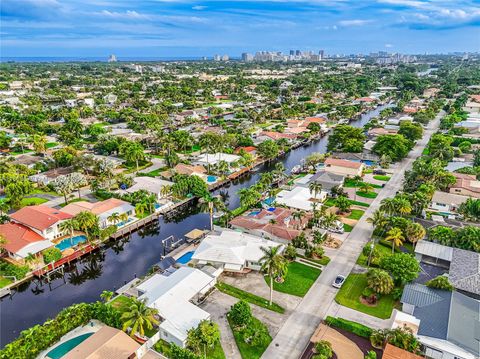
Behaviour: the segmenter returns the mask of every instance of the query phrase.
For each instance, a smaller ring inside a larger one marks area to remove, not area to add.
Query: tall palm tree
[[[76,220],[72,218],[73,219],[68,219],[64,221],[59,224],[59,230],[63,233],[68,233],[70,237],[70,241],[72,239],[74,232],[74,231],[78,224],[77,224]]]
[[[159,312],[155,309],[151,308],[146,305],[146,300],[134,300],[131,304],[129,308],[122,314],[121,319],[123,323],[122,329],[126,332],[129,327],[131,328],[130,336],[133,337],[137,332],[143,337],[145,333],[145,329],[152,329],[154,324],[158,324],[159,321],[154,317]]]
[[[369,193],[369,192],[373,191],[374,187],[369,183],[365,182],[361,182],[360,185],[360,191],[364,193]]]
[[[405,239],[404,237],[401,229],[397,227],[394,227],[387,232],[387,236],[385,237],[385,241],[392,242],[392,254],[394,253],[395,247],[400,247],[403,243]]]
[[[297,211],[293,212],[292,217],[293,219],[297,221],[296,228],[297,226],[297,230],[300,226],[302,221],[302,219],[305,215],[305,211],[301,210],[302,211]]]
[[[142,217],[147,210],[148,210],[148,206],[147,204],[143,202],[140,202],[135,205],[135,211],[138,216]]]
[[[401,215],[402,216],[404,216],[411,213],[412,209],[410,202],[405,198],[401,198],[396,197],[394,200],[395,212]]]
[[[414,222],[410,222],[407,226],[405,230],[407,239],[415,245],[418,241],[424,238],[426,234],[426,231],[424,227],[419,223]]]
[[[118,212],[115,212],[111,214],[107,219],[108,221],[113,223],[115,226],[120,220],[120,216]]]
[[[318,193],[321,193],[322,189],[322,184],[315,182],[313,182],[309,184],[309,190],[312,195],[313,193],[313,197],[316,198]]]
[[[382,200],[380,206],[380,210],[386,213],[387,214],[391,215],[395,214],[396,211],[395,200],[394,198],[386,198]]]
[[[386,219],[385,214],[382,210],[376,210],[375,212],[374,210],[372,217],[367,218],[366,221],[371,224],[374,228],[375,229],[379,227],[381,227],[386,223]]]
[[[92,233],[97,229],[99,224],[98,221],[99,221],[98,216],[90,212],[86,211],[81,211],[83,212],[78,213],[74,218],[77,224],[78,228],[82,230],[87,236],[87,239],[90,240],[92,239]]]
[[[281,245],[274,247],[261,247],[261,249],[264,254],[260,260],[262,272],[268,276],[270,280],[270,300],[269,302],[271,306],[273,302],[273,277],[282,277],[286,275],[287,269],[287,262],[285,258],[280,254]]]
[[[219,197],[215,196],[207,195],[207,196],[200,198],[199,203],[201,208],[203,212],[208,212],[210,217],[210,228],[213,232],[213,214],[215,210],[224,210],[225,206],[223,202],[221,201]]]

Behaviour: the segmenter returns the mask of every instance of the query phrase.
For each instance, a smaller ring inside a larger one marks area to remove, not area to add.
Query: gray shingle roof
[[[449,275],[449,279],[456,289],[471,293],[480,295],[480,253],[458,249],[454,249],[450,266]]]
[[[322,184],[322,189],[326,191],[330,191],[333,187],[338,185],[342,185],[344,181],[344,176],[327,172],[323,170],[318,172],[311,177],[310,182],[316,182]]]

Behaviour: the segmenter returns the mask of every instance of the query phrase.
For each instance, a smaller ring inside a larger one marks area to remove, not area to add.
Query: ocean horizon
[[[0,57],[0,63],[15,62],[23,63],[34,62],[108,62],[108,57]],[[196,56],[184,57],[179,56],[175,57],[171,57],[117,57],[117,62],[152,62],[159,61],[163,62],[168,61],[199,61],[203,60],[203,57]],[[207,57],[207,60],[212,60],[214,57]]]

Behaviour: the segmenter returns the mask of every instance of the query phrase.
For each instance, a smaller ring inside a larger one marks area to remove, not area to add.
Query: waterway
[[[207,214],[198,212],[195,208],[190,208],[169,222],[162,218],[128,237],[109,244],[100,250],[81,260],[63,276],[60,275],[49,284],[41,284],[36,280],[23,284],[12,296],[4,297],[0,303],[0,346],[2,347],[17,337],[21,331],[55,316],[62,309],[74,303],[97,301],[103,290],[115,290],[137,276],[144,276],[152,266],[159,261],[163,251],[162,240],[172,235],[179,238],[194,228],[206,229],[209,225],[209,218]],[[314,152],[326,152],[328,135],[306,146],[297,148],[276,161],[261,166],[257,172],[248,175],[222,189],[228,196],[228,204],[231,209],[238,207],[239,203],[237,192],[240,188],[251,186],[258,181],[260,173],[272,170],[276,162],[282,162],[288,172],[304,158]],[[381,106],[376,109],[362,115],[360,119],[350,122],[352,126],[361,127],[387,106]]]

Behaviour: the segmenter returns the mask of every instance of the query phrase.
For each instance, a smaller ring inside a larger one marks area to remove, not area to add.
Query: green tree
[[[220,211],[225,209],[226,208],[224,203],[220,200],[220,198],[216,196],[211,196],[210,194],[206,196],[201,198],[200,198],[199,202],[201,210],[204,212],[208,212],[209,213],[210,221],[210,228],[213,232],[213,219],[214,211]]]
[[[267,160],[271,160],[277,157],[279,153],[279,149],[278,146],[275,141],[271,140],[266,140],[258,145],[257,149],[257,153],[262,157]]]
[[[375,293],[380,294],[386,295],[390,294],[394,287],[393,281],[390,275],[386,271],[379,269],[370,269],[367,273],[367,281],[368,287],[374,291]]]
[[[329,359],[333,356],[333,352],[331,343],[327,341],[323,340],[318,341],[320,342],[315,343],[315,350],[316,354],[313,357],[313,359]]]
[[[349,199],[345,196],[340,196],[335,199],[335,205],[338,209],[340,213],[345,213],[349,211],[351,206],[351,203]]]
[[[340,125],[336,126],[333,132],[329,137],[327,148],[329,152],[330,151],[355,152],[362,152],[363,148],[364,142],[366,138],[361,128],[357,128],[347,125]]]
[[[204,358],[208,357],[207,356],[207,348],[213,348],[216,342],[220,341],[220,332],[217,324],[209,320],[203,320],[198,324],[197,328],[193,328],[188,331],[187,338],[187,347],[197,354],[201,353],[201,348],[203,347]]]
[[[453,285],[452,285],[447,277],[443,275],[440,275],[430,280],[425,283],[427,287],[433,288],[450,291],[453,291],[454,289]]]
[[[411,143],[406,138],[399,134],[395,135],[384,135],[378,136],[375,144],[372,149],[372,151],[380,156],[386,155],[393,161],[399,161],[407,156],[411,148]]]
[[[418,261],[412,255],[405,253],[395,253],[395,254],[382,257],[380,264],[380,268],[384,269],[390,273],[396,283],[402,285],[410,282],[417,278],[420,271],[420,267]]]
[[[392,243],[392,254],[394,253],[395,247],[400,247],[403,243],[405,239],[402,230],[399,228],[394,227],[389,230],[386,235],[385,240]]]
[[[285,276],[287,271],[287,262],[284,257],[280,253],[281,245],[274,247],[260,247],[264,255],[260,260],[260,262],[262,265],[262,272],[268,276],[270,280],[270,296],[269,303],[271,307],[273,300],[273,283],[274,277],[276,278]]]
[[[251,309],[248,303],[243,300],[240,300],[232,306],[228,314],[229,319],[231,320],[235,327],[239,327],[242,328],[248,326],[252,321],[252,317]]]
[[[139,161],[145,160],[144,148],[139,142],[131,141],[125,141],[119,148],[120,152],[128,163],[135,163],[137,172],[139,167]]]
[[[112,291],[109,291],[105,290],[101,293],[100,297],[105,303],[110,301],[112,298],[114,294]]]
[[[154,324],[155,325],[159,323],[155,316],[157,315],[158,311],[147,306],[144,300],[133,300],[130,305],[128,309],[121,315],[122,325],[122,329],[126,332],[130,327],[131,329],[130,336],[133,337],[137,332],[143,337],[145,333],[145,329],[152,329]]]
[[[407,139],[411,141],[415,141],[422,138],[423,134],[423,127],[418,123],[416,123],[408,121],[402,121],[400,124],[400,130],[399,128],[398,134],[402,135]]]

